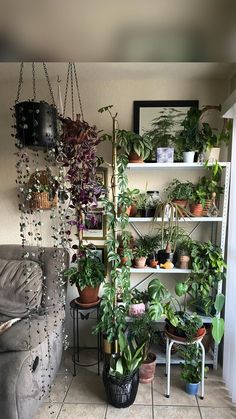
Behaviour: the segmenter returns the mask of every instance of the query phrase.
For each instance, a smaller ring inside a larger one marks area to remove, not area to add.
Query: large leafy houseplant
[[[142,162],[149,157],[152,150],[152,143],[148,137],[143,137],[131,131],[123,130],[118,130],[117,133],[118,145],[128,158],[132,162]]]
[[[100,262],[99,258],[89,256],[83,257],[77,260],[77,267],[72,267],[66,270],[64,274],[69,280],[71,285],[75,284],[81,291],[87,287],[97,288],[103,282],[105,273],[104,264]]]

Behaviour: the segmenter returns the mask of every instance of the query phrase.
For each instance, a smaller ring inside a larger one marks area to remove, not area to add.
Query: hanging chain
[[[24,64],[25,63],[21,62],[20,67],[19,79],[18,83],[17,94],[15,101],[16,104],[17,102],[18,104],[19,100],[20,95],[23,82],[23,72]]]
[[[65,115],[66,105],[67,101],[68,87],[69,82],[70,68],[70,63],[68,63],[67,74],[66,85],[65,90],[65,94],[63,108],[63,118]]]
[[[74,121],[74,99],[73,84],[73,66],[71,62],[70,64],[70,68],[71,84],[71,98],[72,114],[72,118]]]
[[[82,119],[83,121],[84,119],[82,104],[81,97],[80,93],[78,80],[76,66],[74,62],[73,65],[75,79],[77,91],[79,102],[80,108]]]
[[[36,101],[36,88],[35,73],[35,64],[36,63],[32,62],[32,73],[33,89],[33,100]]]
[[[43,66],[46,78],[48,84],[49,90],[51,96],[52,102],[54,107],[56,107],[56,103],[55,102],[52,88],[49,77],[47,67],[45,62],[43,62]]]

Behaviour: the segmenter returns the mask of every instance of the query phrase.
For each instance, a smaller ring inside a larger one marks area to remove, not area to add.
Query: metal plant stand
[[[101,348],[101,335],[99,332],[97,335],[97,346],[89,346],[85,347],[81,346],[80,341],[80,334],[79,327],[80,321],[91,319],[98,320],[99,314],[100,302],[88,308],[82,307],[75,299],[70,302],[70,313],[73,320],[73,352],[72,359],[74,367],[73,374],[76,377],[76,365],[83,367],[89,367],[94,365],[98,365],[98,375],[100,375]],[[85,350],[93,350],[97,352],[97,360],[92,363],[80,363],[80,353]]]

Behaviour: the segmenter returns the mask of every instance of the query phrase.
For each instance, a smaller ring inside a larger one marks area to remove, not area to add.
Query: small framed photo
[[[96,173],[96,177],[99,183],[99,184],[103,186],[105,190],[107,190],[108,182],[108,170],[109,169],[100,167],[100,168],[97,169]],[[105,197],[105,193],[103,193],[100,197],[100,199],[104,198]]]
[[[104,264],[105,268],[105,275],[107,275],[107,247],[103,245],[97,245],[95,249],[91,249],[90,251]]]
[[[106,218],[104,214],[104,212],[102,208],[98,208],[89,213],[85,219],[85,229],[83,232],[83,239],[88,240],[86,239],[93,240],[105,240],[106,238]]]

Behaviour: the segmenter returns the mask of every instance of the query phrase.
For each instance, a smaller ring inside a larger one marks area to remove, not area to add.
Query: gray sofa
[[[58,266],[63,262],[66,268],[69,263],[69,254],[61,249],[29,247],[23,248],[18,245],[0,245],[0,323],[16,317],[21,317],[20,321],[16,323],[9,329],[0,335],[0,419],[30,419],[34,418],[43,396],[47,394],[58,370],[61,360],[63,345],[64,310],[63,301],[63,287],[57,273]]]

